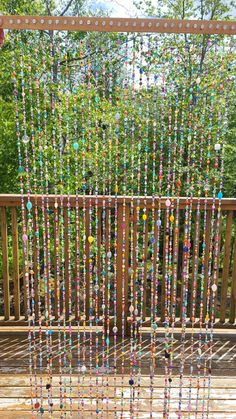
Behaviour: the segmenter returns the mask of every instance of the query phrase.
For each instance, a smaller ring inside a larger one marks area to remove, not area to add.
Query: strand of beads
[[[64,187],[64,175],[63,171],[64,165],[63,156],[64,148],[64,144],[62,132],[62,110],[63,88],[63,81],[61,67],[61,53],[60,46],[58,46],[56,51],[58,56],[57,65],[57,113],[58,149],[58,158],[59,162],[58,173],[59,180],[60,208],[58,211],[58,241],[60,244],[58,255],[59,273],[58,283],[57,286],[60,291],[58,297],[59,298],[58,305],[58,341],[59,363],[59,375],[60,397],[60,406],[61,414],[65,413],[66,401],[66,391],[65,369],[66,343],[65,345],[66,333],[65,312],[66,308],[65,297],[65,265],[64,261],[65,245],[64,207],[63,199]],[[53,207],[57,210],[59,205],[57,203]],[[63,331],[60,330],[62,325]],[[62,296],[62,302],[60,301]],[[63,336],[63,342],[62,339],[62,334]]]
[[[98,193],[99,187],[98,183],[99,175],[98,171],[99,167],[98,150],[99,152],[99,123],[98,119],[99,103],[99,99],[98,82],[99,76],[98,49],[96,48],[95,66],[94,83],[95,83],[94,90],[95,116],[95,234],[97,241],[95,253],[96,269],[95,284],[94,288],[95,294],[95,313],[96,333],[95,340],[96,374],[96,413],[98,417],[99,411],[99,394],[98,390],[99,378],[99,333],[98,329],[99,317],[99,298],[100,294],[99,291],[100,269],[100,250],[101,220],[101,212],[98,208]]]
[[[136,412],[139,412],[140,408],[140,399],[141,377],[141,354],[142,348],[140,348],[139,334],[138,331],[140,324],[137,317],[139,306],[139,295],[140,297],[140,308],[142,303],[141,300],[141,293],[139,293],[138,287],[140,282],[139,269],[139,242],[140,234],[139,230],[140,222],[140,206],[141,184],[141,166],[142,144],[142,125],[143,107],[142,100],[143,78],[143,37],[141,34],[139,42],[139,79],[138,102],[138,145],[137,143],[138,151],[137,174],[137,193],[136,220],[137,230],[136,251],[137,279],[136,283],[135,300],[135,306],[130,306],[130,313],[135,312],[135,346],[138,350],[137,355],[138,368],[137,375],[137,388],[138,386],[137,395]]]
[[[92,203],[91,199],[92,191],[92,184],[91,179],[93,175],[92,168],[92,132],[91,109],[91,90],[92,86],[91,81],[91,58],[90,56],[91,52],[90,39],[89,37],[86,43],[87,59],[85,63],[87,74],[87,84],[86,88],[87,96],[86,110],[87,126],[87,146],[86,148],[88,156],[86,177],[88,193],[90,197],[88,201],[87,218],[87,226],[89,246],[88,252],[86,255],[86,260],[88,256],[88,260],[86,262],[86,269],[87,273],[86,277],[87,291],[89,297],[88,301],[89,305],[88,309],[89,331],[89,382],[90,404],[92,409],[93,398],[92,393],[92,355],[93,337],[92,333],[93,319],[93,253],[94,239],[92,229]]]
[[[169,415],[169,408],[170,388],[169,383],[170,365],[170,361],[172,357],[169,334],[170,314],[170,305],[171,283],[172,253],[172,246],[173,224],[174,219],[173,210],[173,202],[171,198],[171,183],[173,162],[172,161],[172,110],[173,106],[172,102],[172,98],[170,95],[168,106],[168,128],[166,128],[166,135],[168,139],[167,150],[167,198],[165,202],[166,207],[165,214],[164,249],[163,269],[164,281],[164,288],[163,292],[165,300],[164,314],[165,324],[165,349],[164,353],[165,359],[165,377],[164,400],[163,413],[167,418]],[[169,57],[167,71],[168,83],[166,87],[168,93],[173,90],[172,70],[173,66],[173,53],[171,47],[170,51],[164,50],[164,58],[168,53]]]
[[[72,348],[73,344],[72,337],[72,327],[71,323],[72,319],[72,286],[71,282],[72,280],[71,257],[71,204],[70,200],[71,190],[71,138],[70,134],[71,130],[70,123],[70,90],[69,85],[70,79],[68,59],[69,59],[69,55],[66,51],[65,60],[65,146],[66,168],[66,175],[67,181],[66,185],[67,199],[67,204],[66,202],[67,209],[65,212],[66,240],[66,252],[65,256],[66,272],[66,293],[68,300],[68,309],[66,306],[66,310],[68,310],[68,315],[66,311],[66,316],[68,319],[68,348],[67,355],[69,378],[69,392],[70,414],[72,417],[72,405],[73,401],[72,396]],[[66,50],[68,49],[69,45],[70,44],[66,45]]]
[[[39,363],[40,373],[42,373],[42,328],[41,307],[40,284],[40,257],[39,230],[39,218],[37,200],[37,165],[36,163],[37,159],[36,155],[37,149],[35,134],[34,111],[33,81],[32,78],[32,68],[33,64],[31,54],[28,54],[28,74],[29,80],[28,89],[30,105],[30,114],[31,136],[32,153],[33,177],[33,187],[35,196],[34,201],[34,210],[33,223],[34,235],[33,239],[34,243],[34,247],[31,251],[36,252],[32,256],[34,259],[33,268],[34,274],[34,281],[33,288],[31,291],[35,296],[35,303],[37,307],[33,308],[33,301],[32,304],[32,312],[34,308],[35,319],[39,321]],[[35,404],[37,405],[39,402],[38,397],[38,393],[37,378],[35,377],[35,387],[36,392],[35,397]],[[42,374],[40,377],[40,390],[41,394],[40,401],[42,405]],[[36,353],[36,341],[35,330],[33,330],[34,339],[34,353]],[[31,36],[28,41],[28,46],[30,49],[33,48]],[[35,369],[37,368],[37,359],[34,355],[35,363]],[[35,376],[37,374],[37,370],[35,370]]]
[[[80,368],[80,375],[82,372],[81,395],[81,415],[84,416],[84,388],[85,374],[87,369],[86,364],[86,298],[86,253],[87,245],[92,244],[93,240],[92,235],[91,237],[86,235],[86,201],[87,203],[86,194],[87,187],[86,182],[86,159],[85,136],[86,131],[85,122],[85,70],[85,66],[83,62],[84,50],[84,44],[82,40],[80,42],[80,57],[81,61],[80,66],[81,82],[80,80],[81,88],[81,107],[80,111],[81,115],[81,140],[82,144],[81,148],[82,162],[82,185],[81,185],[83,197],[83,214],[82,218],[83,230],[83,250],[82,248],[83,256],[83,319],[83,330],[82,353],[82,364]]]
[[[102,169],[102,192],[103,196],[102,213],[102,245],[103,249],[102,256],[102,308],[102,363],[101,367],[102,377],[102,401],[104,400],[105,394],[105,376],[106,370],[105,366],[106,350],[106,291],[106,278],[107,274],[106,269],[106,255],[105,251],[106,247],[106,204],[105,197],[107,188],[106,181],[106,158],[105,160],[107,143],[106,142],[107,135],[106,128],[107,130],[106,119],[106,65],[105,48],[102,48],[102,94],[101,103],[102,119],[101,123],[102,137],[102,154],[103,158]],[[102,416],[104,412],[104,408],[102,404]]]
[[[18,84],[17,73],[17,68],[16,64],[18,59],[16,56],[16,44],[18,41],[18,37],[12,31],[11,35],[12,55],[12,64],[13,72],[12,74],[14,90],[15,117],[15,121],[17,141],[18,154],[20,186],[21,196],[21,206],[22,228],[22,236],[23,252],[25,264],[24,266],[25,282],[27,302],[28,326],[29,357],[30,389],[31,387],[31,406],[32,414],[37,407],[39,403],[37,397],[36,399],[35,406],[33,402],[33,371],[32,364],[33,366],[32,353],[32,333],[31,335],[30,305],[29,282],[27,272],[28,274],[28,262],[26,257],[28,248],[27,224],[26,211],[24,199],[24,180],[23,176],[24,168],[24,159],[22,153],[22,145],[25,132],[21,138],[20,116],[21,106],[19,98]],[[28,143],[27,137],[25,137],[26,143]]]
[[[110,40],[108,43],[108,54],[107,58],[109,66],[108,96],[108,102],[110,111],[108,124],[109,126],[109,131],[107,140],[108,158],[108,199],[107,220],[106,243],[106,263],[107,279],[107,283],[106,312],[107,310],[106,316],[107,320],[106,321],[107,334],[106,341],[106,372],[107,376],[106,385],[107,389],[106,404],[106,413],[108,416],[109,406],[109,380],[110,366],[109,362],[110,350],[110,345],[111,305],[111,279],[112,275],[111,271],[112,265],[112,257],[113,259],[111,244],[111,205],[112,183],[112,172],[113,174],[112,166],[113,132],[113,115],[112,111],[113,85],[113,70],[112,53],[111,55],[112,48],[112,44]]]
[[[217,212],[215,234],[215,240],[213,260],[213,271],[211,287],[211,304],[210,327],[210,339],[209,346],[210,344],[208,371],[208,387],[207,402],[206,415],[208,418],[210,406],[211,374],[213,353],[213,332],[215,317],[215,309],[217,297],[217,279],[219,255],[220,247],[219,243],[221,223],[221,211],[223,192],[224,160],[224,155],[225,139],[227,134],[228,118],[228,91],[230,84],[230,80],[227,74],[228,67],[227,58],[226,60],[219,58],[217,59],[222,61],[219,63],[220,69],[220,78],[218,87],[219,103],[219,109],[217,115],[217,124],[216,143],[214,144],[215,158],[215,169],[219,172],[218,191],[217,198],[219,199]],[[219,159],[219,152],[222,148],[221,157]],[[229,61],[230,63],[231,54],[229,51]],[[214,52],[217,56],[217,51]]]
[[[135,138],[135,74],[136,56],[135,41],[133,38],[132,45],[132,67],[131,102],[132,109],[131,114],[131,194],[130,217],[130,305],[134,307],[134,240],[135,242],[134,233],[134,160]],[[135,352],[134,339],[134,314],[132,311],[130,314],[130,377],[135,381],[135,357],[134,350]],[[134,413],[134,405],[133,401],[135,400],[135,390],[134,386],[130,388],[130,416],[133,417]]]
[[[125,357],[125,344],[126,322],[126,318],[125,295],[126,291],[125,288],[126,262],[125,263],[126,257],[127,240],[126,229],[128,229],[129,219],[130,216],[126,202],[127,184],[127,151],[128,129],[128,95],[129,91],[128,78],[129,50],[128,43],[129,41],[127,34],[125,40],[124,53],[124,57],[125,71],[123,83],[124,116],[124,129],[124,139],[123,143],[124,147],[123,156],[123,163],[122,161],[123,169],[123,193],[122,216],[122,294],[122,341],[121,350],[122,354],[121,359],[121,372],[122,376],[121,381],[121,390],[122,394],[121,405],[121,416],[123,416],[124,410],[124,391]],[[129,381],[129,385],[132,386],[133,382],[132,377]]]
[[[119,160],[119,123],[120,119],[119,106],[119,80],[118,78],[116,88],[115,111],[115,185],[114,192],[115,190],[114,227],[114,325],[113,329],[114,337],[114,411],[115,418],[117,415],[117,335],[118,331],[117,322],[117,264],[117,255],[118,233],[118,206],[117,199],[119,188],[118,190],[118,186]],[[117,41],[117,46],[119,47],[121,43],[119,35]]]
[[[77,354],[78,394],[78,415],[80,414],[81,390],[81,378],[80,374],[81,362],[81,344],[80,321],[81,318],[80,303],[81,277],[80,279],[80,255],[81,257],[80,246],[81,241],[80,232],[80,219],[79,196],[79,153],[78,130],[78,126],[77,115],[78,111],[77,104],[77,99],[79,94],[78,81],[77,66],[76,62],[77,56],[77,52],[75,46],[73,48],[73,75],[72,73],[73,79],[73,131],[74,139],[72,144],[74,156],[74,165],[75,187],[75,318],[77,322]]]
[[[53,219],[54,223],[54,290],[55,294],[54,295],[55,303],[54,307],[55,313],[55,318],[57,322],[58,351],[61,352],[61,338],[60,315],[60,273],[59,250],[59,237],[60,233],[59,228],[58,194],[58,171],[57,162],[58,158],[57,135],[56,131],[57,121],[57,102],[58,98],[57,91],[57,85],[58,81],[57,76],[57,72],[55,75],[55,68],[57,68],[59,64],[59,59],[56,48],[52,39],[50,45],[50,69],[51,77],[50,81],[51,95],[51,107],[52,129],[52,139],[53,161],[53,186],[55,198],[53,213],[54,215]],[[61,356],[59,356],[59,367],[60,383],[61,381],[62,370],[61,367]],[[52,389],[53,382],[51,376],[51,382],[47,383],[47,387],[51,386]],[[62,399],[61,384],[60,387],[60,403],[62,403]],[[50,328],[50,336],[53,336],[52,328]],[[54,406],[51,400],[51,408]],[[51,292],[52,297],[53,292]],[[52,311],[51,314],[52,317]]]
[[[53,358],[52,349],[52,301],[51,266],[51,254],[50,249],[51,245],[50,224],[49,190],[49,150],[48,133],[49,129],[48,124],[48,93],[47,86],[50,81],[48,76],[47,59],[48,51],[46,50],[42,57],[43,81],[42,90],[43,88],[43,114],[42,149],[44,156],[44,180],[45,204],[43,210],[44,212],[43,217],[43,221],[45,224],[45,242],[46,246],[45,259],[46,264],[45,275],[45,298],[47,298],[47,303],[45,312],[46,332],[47,358],[48,381],[45,388],[48,390],[48,411],[51,412],[52,408],[52,362]]]
[[[209,313],[210,295],[212,271],[212,265],[213,243],[215,231],[215,211],[216,189],[216,177],[214,177],[212,184],[212,193],[213,197],[210,218],[210,223],[209,240],[208,244],[209,248],[209,255],[208,260],[206,264],[207,273],[207,277],[205,281],[205,293],[204,310],[203,314],[205,317],[205,350],[209,349],[208,348],[209,342]],[[212,83],[209,98],[209,110],[207,140],[207,159],[209,162],[209,166],[208,175],[209,177],[211,151],[213,134],[213,119],[214,115],[215,93],[215,83]],[[204,371],[203,390],[202,411],[205,412],[205,404],[207,377],[207,356],[205,356],[204,363]],[[209,41],[210,46],[212,41]]]
[[[153,118],[152,125],[153,131],[152,154],[152,199],[151,232],[151,236],[149,241],[151,245],[151,284],[150,288],[151,296],[151,304],[150,321],[151,325],[150,338],[151,353],[150,362],[150,417],[152,416],[153,408],[154,377],[155,373],[155,361],[156,339],[156,321],[155,308],[157,303],[156,298],[156,282],[157,274],[156,270],[157,248],[156,242],[157,238],[157,227],[155,223],[157,213],[155,208],[156,190],[156,178],[157,176],[156,171],[157,149],[157,82],[158,78],[157,57],[157,37],[154,39],[150,39],[151,43],[155,43],[154,70],[153,95]],[[149,50],[151,54],[151,48],[149,44]]]
[[[174,79],[172,82],[174,90],[174,112],[173,155],[171,189],[171,195],[177,199],[171,204],[170,227],[170,244],[169,251],[173,258],[169,257],[169,275],[172,276],[172,282],[169,289],[170,297],[170,303],[169,313],[171,326],[170,347],[170,352],[171,356],[169,362],[168,389],[168,398],[167,411],[169,416],[171,396],[172,377],[173,369],[174,334],[175,321],[176,315],[176,303],[177,281],[177,268],[178,258],[179,236],[179,220],[180,216],[179,205],[179,201],[181,185],[182,167],[183,143],[183,119],[184,115],[183,108],[179,107],[180,97],[179,99],[180,94],[179,87],[174,85]],[[179,51],[175,51],[176,59],[174,62],[174,51],[173,54],[173,66],[179,65],[180,59]],[[182,93],[182,104],[184,103],[186,88],[186,78],[183,78],[184,82]],[[178,120],[180,118],[180,138],[178,142]],[[173,249],[171,243],[173,240]],[[182,114],[180,111],[182,108]]]
[[[182,399],[183,377],[185,358],[184,354],[185,348],[185,342],[186,338],[185,334],[186,330],[187,312],[188,284],[189,286],[189,271],[190,249],[191,245],[190,240],[190,233],[191,223],[192,207],[191,184],[191,151],[192,129],[192,116],[193,104],[192,85],[190,82],[189,91],[189,106],[187,136],[187,162],[186,185],[186,202],[184,220],[184,228],[183,251],[183,272],[182,293],[182,297],[181,318],[182,322],[181,345],[180,375],[179,388],[179,395],[178,416],[180,419],[182,412]],[[186,45],[185,50],[185,60],[189,50],[189,45]]]

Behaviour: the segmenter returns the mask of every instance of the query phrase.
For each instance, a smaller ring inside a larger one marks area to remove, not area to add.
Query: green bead
[[[44,413],[44,408],[42,407],[40,407],[40,413]]]

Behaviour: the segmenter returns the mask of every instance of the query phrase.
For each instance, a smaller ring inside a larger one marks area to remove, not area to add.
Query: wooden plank
[[[91,201],[92,207],[96,205],[101,208],[103,205],[104,200],[108,203],[110,200],[110,207],[115,207],[116,199],[118,204],[122,204],[124,199],[130,205],[132,198],[134,206],[138,206],[141,208],[152,208],[153,202],[153,196],[147,196],[144,204],[144,197],[118,196],[117,199],[115,196],[101,195],[85,195],[85,206],[89,207]],[[17,194],[13,195],[9,194],[0,194],[0,207],[19,206],[21,205],[21,195]],[[223,198],[221,201],[221,205],[222,211],[236,210],[236,198]],[[200,197],[200,203],[201,209],[203,209],[206,201],[206,209],[211,211],[213,199],[211,198]],[[33,204],[37,199],[38,206],[42,207],[42,197],[40,196],[30,195],[30,200]],[[161,200],[158,196],[155,201],[156,206],[160,201],[161,209],[165,209],[166,207],[165,202],[167,198],[162,196]],[[50,207],[54,207],[55,199],[55,195],[49,194],[47,197],[48,203]],[[186,205],[186,197],[181,197],[179,200],[179,209],[185,209]],[[70,205],[72,209],[76,206],[76,195],[70,195]],[[193,197],[191,201],[193,210],[197,208],[199,197]],[[79,194],[78,199],[79,206],[83,208],[84,196]],[[67,207],[67,195],[62,195],[62,206]],[[176,207],[176,197],[171,197],[174,207]],[[219,203],[216,199],[215,208],[217,210]],[[25,200],[27,200],[28,196],[24,194]]]
[[[128,275],[129,253],[129,223],[130,209],[128,204],[125,204],[125,210],[122,205],[118,204],[117,225],[117,319],[118,335],[122,335],[122,324],[124,321],[124,333],[126,333],[127,327],[128,301]],[[123,210],[125,217],[125,224],[123,218]],[[123,253],[123,239],[124,241],[124,256]],[[124,318],[122,322],[123,315]]]
[[[17,411],[9,410],[6,412],[4,412],[4,419],[13,419],[11,418],[18,419],[23,419],[21,418],[28,419],[28,418],[32,419],[32,414],[31,410],[25,410]],[[236,419],[236,415],[235,415],[231,413],[223,413],[222,419]],[[55,419],[61,418],[61,411],[56,411],[54,410],[53,414],[53,418],[57,418]],[[219,419],[219,412],[211,412],[211,414],[210,418],[213,419]],[[139,412],[138,416],[139,418],[140,419],[147,419],[147,413]],[[155,413],[155,419],[163,419],[163,414],[161,413]],[[116,416],[120,418],[123,414],[124,413],[116,409]],[[72,417],[73,419],[78,417],[78,415],[75,411],[74,414],[74,416],[72,411]],[[188,413],[186,412],[182,412],[182,417],[188,417]],[[47,414],[44,413],[44,418],[48,418]]]
[[[174,216],[175,216],[174,227],[174,235],[173,256],[173,268],[172,273],[173,277],[171,289],[171,321],[176,315],[176,307],[174,308],[173,309],[174,297],[176,298],[177,294],[178,272],[178,264],[179,246],[179,242],[180,228],[179,224],[180,212],[179,208],[175,211]],[[174,275],[176,275],[176,289],[174,293],[174,290]],[[178,215],[177,213],[178,210]],[[178,220],[178,225],[177,223]]]
[[[161,321],[164,322],[165,320],[165,296],[166,292],[165,287],[165,280],[166,260],[166,251],[167,245],[166,245],[168,238],[168,237],[166,234],[166,211],[167,210],[163,211],[164,216],[164,220],[163,239],[163,252],[162,271],[161,290]]]
[[[101,208],[98,208],[98,217],[97,236],[97,272],[99,288],[98,295],[98,314],[100,311],[100,294],[101,276],[101,233],[102,235],[101,228],[101,224],[102,226],[101,219]]]
[[[195,221],[195,225],[196,227],[194,230],[193,250],[192,265],[191,285],[190,286],[190,319],[195,317],[195,314],[196,306],[194,308],[194,301],[196,305],[196,299],[197,295],[195,294],[194,296],[194,280],[196,285],[196,291],[195,291],[197,294],[197,289],[198,269],[199,247],[199,242],[200,222],[200,211],[196,213],[196,217],[194,217]]]
[[[25,398],[31,398],[32,391],[29,385],[16,387],[6,384],[6,386],[0,388],[0,399]],[[218,399],[219,400],[236,400],[236,393],[235,388],[231,389],[221,389],[211,389],[210,396],[210,400]],[[90,387],[88,383],[84,385],[82,381],[81,386],[83,389],[83,397],[86,399],[90,397],[96,399],[96,395],[100,399],[104,390],[103,386],[100,384],[97,386]],[[158,388],[154,387],[152,395],[153,400],[163,401],[164,393],[161,387]],[[148,386],[142,388],[142,400],[150,400],[150,390]],[[109,400],[113,400],[114,396],[114,384],[109,386],[106,393],[106,397],[109,397]],[[54,398],[60,398],[60,387],[58,383],[54,385],[52,393]],[[178,399],[179,393],[179,388],[176,386],[172,386],[171,399],[174,400]],[[132,397],[132,390],[130,387],[126,387],[123,397],[126,402]],[[73,399],[78,397],[78,388],[73,384],[70,394]],[[189,388],[184,386],[182,394],[182,399],[187,400],[189,396]],[[193,401],[196,397],[197,391],[196,386],[196,382],[194,379],[191,394]],[[122,397],[122,387],[116,387],[116,394],[118,398]],[[42,397],[47,400],[48,393],[44,385],[42,389]],[[200,389],[200,397],[202,397],[203,389]]]
[[[35,298],[35,319],[38,320],[39,316],[39,291],[38,274],[40,271],[40,269],[38,273],[38,262],[39,250],[37,246],[37,239],[35,234],[34,233],[33,240],[33,252],[34,280],[34,289],[35,295],[34,300]],[[34,232],[36,231],[36,215],[38,218],[38,208],[34,206],[33,220],[33,224]]]
[[[216,280],[217,290],[215,296],[214,306],[215,312],[215,317],[217,314],[217,309],[218,295],[218,291],[219,273],[219,264],[221,249],[222,225],[222,212],[220,217],[219,224],[219,229],[218,246],[218,253],[216,263],[217,267],[216,274]]]
[[[85,248],[86,260],[85,264],[86,268],[86,275],[85,273],[86,281],[86,319],[88,320],[90,316],[90,274],[89,270],[90,268],[89,257],[90,249],[90,245],[88,241],[88,238],[90,234],[89,230],[90,228],[90,221],[89,208],[86,208],[85,217],[85,235],[86,239]]]
[[[7,219],[6,208],[2,206],[1,211],[1,226],[2,254],[3,284],[3,294],[4,310],[4,314],[5,320],[9,320],[10,316],[10,299],[9,278],[9,274],[8,253],[8,242],[7,223]]]
[[[229,321],[230,323],[234,323],[235,322],[236,312],[236,232],[235,230],[234,245],[234,252],[233,267],[232,274],[231,291],[230,310],[230,314]]]
[[[69,260],[69,256],[68,252],[69,246],[68,227],[69,227],[68,222],[69,224],[68,213],[68,209],[64,207],[64,250],[65,270],[65,312],[66,320],[70,319],[69,318],[69,290],[70,286],[69,281],[70,281],[69,276],[69,268],[68,264]]]
[[[11,387],[17,388],[18,387],[25,387],[29,386],[30,380],[30,374],[8,374],[0,374],[0,388]],[[235,377],[225,375],[222,377],[212,377],[211,389],[215,389],[226,390],[235,389],[236,385],[235,381]],[[91,385],[95,387],[97,379],[98,386],[102,386],[103,382],[103,378],[100,374],[97,378],[94,374],[91,378],[89,374],[84,376],[83,386],[88,387]],[[123,379],[121,374],[116,374],[116,383],[119,387],[123,381],[124,388],[130,388],[129,382],[130,376],[124,374]],[[153,381],[156,389],[163,389],[163,385],[165,384],[165,378],[162,374],[161,376],[154,376]],[[140,387],[143,388],[148,387],[150,383],[150,376],[146,374],[142,374],[142,378],[140,382]],[[58,374],[53,374],[52,379],[53,388],[59,387],[60,375]],[[179,375],[172,374],[172,384],[173,388],[179,388]],[[71,378],[71,383],[72,387],[78,387],[78,378],[77,374],[72,374]],[[114,376],[110,373],[107,379],[108,387],[114,387]],[[183,377],[183,388],[189,389],[189,376],[185,375]],[[47,373],[41,375],[43,387],[48,381],[48,376]],[[70,379],[70,376],[67,374],[63,376],[68,383]]]
[[[223,266],[221,294],[220,313],[220,320],[223,324],[225,322],[226,314],[227,293],[228,289],[228,278],[230,262],[231,248],[231,237],[232,227],[233,215],[233,211],[229,211],[227,215],[226,228],[225,236],[224,255]]]
[[[149,212],[147,209],[146,213],[147,217],[145,224],[144,235],[143,239],[144,241],[143,252],[144,262],[143,260],[144,265],[143,272],[143,288],[144,286],[143,293],[143,316],[144,320],[146,316],[147,296],[147,268],[148,244],[148,224]]]
[[[54,314],[56,321],[58,318],[58,310],[60,314],[60,286],[58,286],[58,282],[59,280],[57,272],[58,268],[59,260],[59,245],[60,241],[58,235],[59,235],[59,231],[58,229],[59,225],[58,216],[58,208],[54,208],[54,277],[55,295]]]
[[[31,408],[31,400],[26,398],[13,398],[9,399],[0,399],[0,411],[4,411],[4,413],[10,410],[23,411]],[[209,400],[209,411],[217,412],[220,414],[225,412],[228,413],[235,413],[235,400],[224,400],[224,404],[220,399]],[[83,412],[95,413],[97,408],[101,411],[105,412],[106,408],[102,399],[98,399],[98,407],[96,403],[92,403],[93,399],[89,398],[83,400]],[[108,412],[113,413],[116,406],[117,411],[123,407],[124,412],[130,412],[130,402],[124,403],[122,398],[115,400],[109,400],[109,407]],[[139,400],[139,412],[143,412],[150,413],[150,402],[140,397]],[[78,406],[81,410],[81,399],[73,399],[71,408],[73,412],[76,412],[78,418]],[[153,400],[153,412],[163,412],[163,406],[160,400]],[[171,401],[170,413],[175,413],[178,408],[178,398]],[[53,398],[53,409],[59,412],[61,402],[59,398]],[[187,412],[189,411],[188,407],[189,403],[188,400],[182,400],[182,411]],[[70,402],[68,397],[65,404],[64,408],[70,410]],[[203,412],[199,406],[199,413]],[[45,409],[47,406],[47,402],[45,402]]]
[[[76,280],[75,295],[75,317],[77,321],[80,314],[80,298],[81,286],[80,265],[80,259],[81,255],[80,250],[81,237],[80,230],[80,208],[76,208],[76,212],[75,217],[79,219],[76,220],[76,235],[75,242],[76,240],[75,247],[75,276]]]
[[[18,241],[18,229],[17,214],[17,210],[14,206],[11,210],[12,230],[12,244],[13,266],[13,272],[14,294],[14,310],[15,320],[19,320],[20,318],[20,289],[19,268],[19,262]]]
[[[73,17],[69,16],[31,16],[7,15],[0,17],[0,24],[2,28],[9,29],[54,30],[81,31],[116,32],[137,32],[160,33],[183,33],[206,34],[223,34],[236,35],[236,26],[234,21],[199,20],[158,19],[142,18],[143,19],[131,18],[88,17],[80,16]]]
[[[205,249],[204,268],[204,286],[203,305],[203,317],[205,320],[207,301],[207,292],[208,274],[209,267],[208,269],[209,262],[210,250],[211,233],[210,235],[211,229],[211,224],[212,214],[211,210],[207,210],[206,225],[206,230],[205,234],[206,234],[205,242],[206,246]]]

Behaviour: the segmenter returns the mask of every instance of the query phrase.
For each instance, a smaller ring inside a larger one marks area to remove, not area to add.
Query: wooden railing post
[[[14,310],[15,320],[19,320],[20,318],[20,291],[19,270],[19,262],[18,241],[18,231],[17,216],[17,212],[16,207],[11,208],[12,226],[12,240],[13,268],[13,272],[14,294]]]
[[[228,288],[228,278],[230,262],[231,246],[231,235],[233,216],[233,211],[229,211],[227,215],[226,227],[225,238],[224,259],[223,264],[222,283],[221,294],[220,315],[220,322],[225,323],[226,313],[227,290]]]
[[[1,224],[2,246],[2,252],[3,274],[3,287],[4,309],[4,316],[5,320],[9,320],[10,316],[10,300],[9,279],[9,275],[8,254],[8,245],[7,224],[6,207],[2,207],[1,210]]]
[[[125,203],[118,205],[117,229],[117,319],[118,335],[122,335],[122,330],[126,335],[127,329],[128,303],[128,278],[129,256],[129,236],[130,214],[130,208],[129,204]]]
[[[236,233],[235,231],[234,244],[234,249],[233,268],[232,274],[231,291],[230,312],[229,322],[232,323],[236,322],[235,321],[236,311]]]

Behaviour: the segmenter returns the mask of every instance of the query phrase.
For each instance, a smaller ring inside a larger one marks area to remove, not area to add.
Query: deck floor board
[[[117,373],[114,375],[114,343],[112,337],[110,341],[109,368],[98,371],[97,382],[95,372],[95,343],[93,339],[93,357],[89,358],[89,345],[86,337],[87,350],[86,355],[87,371],[83,378],[80,378],[79,397],[78,396],[78,377],[77,354],[78,340],[76,334],[73,334],[71,396],[72,403],[70,406],[69,395],[69,369],[65,370],[65,378],[67,382],[67,393],[64,405],[64,412],[67,417],[78,418],[78,410],[81,418],[99,417],[108,418],[131,418],[130,407],[131,394],[129,382],[130,374],[130,340],[126,338],[124,344],[124,376],[121,375],[122,359],[122,342],[118,338],[117,347]],[[48,401],[48,392],[45,387],[48,380],[46,369],[46,355],[45,334],[43,334],[43,366],[39,369],[38,360],[36,366],[37,380],[31,389],[28,365],[29,361],[27,333],[21,331],[17,333],[0,333],[0,417],[4,419],[17,418],[37,418],[42,416],[31,408],[31,393],[35,398],[35,391],[42,394],[42,398],[45,409],[44,418],[61,418],[60,401],[60,378],[58,366],[59,355],[57,350],[58,342],[56,332],[53,338],[53,372],[52,389],[53,415],[49,414],[47,409]],[[191,360],[195,365],[198,355],[197,348],[198,342],[195,336],[193,354],[191,354],[191,347],[189,337],[186,338],[185,347],[185,364],[183,382],[182,417],[202,418],[201,403],[204,391],[203,367],[205,360],[208,364],[210,355],[212,367],[211,390],[209,404],[209,419],[236,419],[236,334],[225,334],[214,336],[212,351],[206,346],[202,353],[203,361],[202,360],[199,396],[199,409],[196,417],[195,412],[197,389],[197,377],[195,369],[191,380],[192,384],[191,396],[193,413],[188,415],[190,372]],[[145,419],[150,417],[150,369],[149,365],[150,353],[150,341],[148,335],[143,335],[142,341],[141,370],[142,374],[139,391],[138,385],[134,385],[134,393],[140,392],[139,401],[134,400],[134,418]],[[164,343],[163,334],[157,337],[155,361],[156,362],[152,401],[153,418],[163,418],[164,382]],[[171,390],[170,419],[177,418],[179,390],[179,373],[181,342],[178,335],[174,342],[174,351]],[[102,356],[101,344],[97,352],[100,364]],[[36,336],[35,342],[39,356],[38,336]],[[207,393],[208,377],[206,377],[206,391]],[[91,365],[91,378],[90,376],[89,365]],[[42,384],[42,391],[40,387],[40,379]],[[123,393],[123,408],[122,405],[122,391]],[[95,413],[97,408],[100,414]]]

